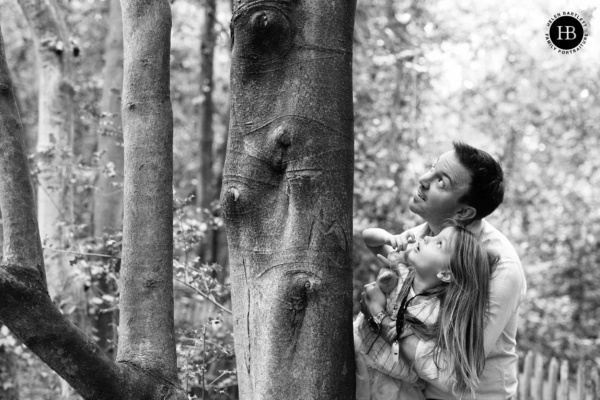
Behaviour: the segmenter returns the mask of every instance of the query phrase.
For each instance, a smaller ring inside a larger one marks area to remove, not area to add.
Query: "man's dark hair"
[[[475,208],[476,212],[474,219],[479,220],[491,214],[503,201],[505,187],[503,170],[498,162],[488,153],[461,142],[453,142],[456,155],[460,163],[470,172],[472,180],[468,191],[461,197],[460,201]]]

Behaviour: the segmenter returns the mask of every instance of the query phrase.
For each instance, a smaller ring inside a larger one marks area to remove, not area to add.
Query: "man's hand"
[[[386,303],[386,298],[385,293],[383,293],[376,282],[372,282],[365,285],[361,294],[361,299],[360,303],[361,307],[361,311],[367,319],[377,314],[385,309]]]

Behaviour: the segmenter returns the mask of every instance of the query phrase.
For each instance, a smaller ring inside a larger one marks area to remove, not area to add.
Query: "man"
[[[517,389],[518,359],[516,352],[516,336],[519,306],[526,293],[526,282],[518,255],[506,237],[483,219],[495,210],[502,201],[504,193],[504,182],[502,168],[488,153],[456,141],[453,150],[442,155],[431,169],[419,179],[419,185],[409,204],[410,210],[423,218],[425,223],[411,230],[410,234],[396,235],[394,247],[403,248],[410,245],[410,238],[436,235],[443,229],[445,221],[452,219],[464,225],[480,239],[485,249],[496,254],[499,258],[490,282],[489,319],[484,332],[485,366],[474,398],[478,400],[516,399]],[[417,372],[427,383],[425,393],[427,399],[443,400],[456,398],[452,393],[452,371],[445,367],[444,360],[434,360],[431,350],[432,343],[425,342],[412,335],[401,340],[401,350],[406,359],[413,361]],[[395,321],[381,313],[384,309],[385,299],[374,284],[367,284],[363,293],[361,303],[363,313],[368,316],[380,316],[371,322],[380,323],[384,337],[390,337],[389,331],[395,328]]]

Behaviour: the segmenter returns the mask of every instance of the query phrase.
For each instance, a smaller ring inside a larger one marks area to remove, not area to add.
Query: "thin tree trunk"
[[[213,232],[213,251],[215,262],[222,267],[217,276],[217,280],[221,283],[225,283],[226,278],[230,276],[229,263],[229,255],[226,234],[224,228],[221,226]],[[215,151],[215,175],[214,179],[215,183],[216,193],[220,193],[223,185],[223,172],[229,133],[230,113],[229,103],[225,112],[222,116],[222,120],[225,130],[222,140],[218,145]],[[220,207],[217,211],[217,217],[223,217]]]
[[[124,170],[123,136],[121,118],[121,98],[123,87],[123,28],[120,1],[116,0],[111,0],[109,19],[110,23],[105,48],[104,85],[100,105],[102,116],[101,126],[98,133],[98,150],[101,154],[103,172],[99,175],[94,198],[94,235],[98,237],[105,233],[113,233],[121,231],[123,222],[123,191],[122,187]]]
[[[121,97],[123,86],[123,29],[120,0],[111,0],[110,6],[109,29],[105,47],[104,84],[100,106],[103,115],[98,136],[98,150],[101,154],[101,169],[94,194],[94,212],[93,216],[94,236],[101,238],[105,233],[114,234],[122,230],[123,220],[123,185],[124,163],[123,140],[121,117]],[[115,326],[117,322],[116,311],[106,311],[106,307],[101,307],[95,321],[96,332],[99,346],[105,350],[110,357],[114,358],[116,343]],[[108,294],[114,294],[116,288],[105,273],[98,282],[99,289]]]
[[[351,64],[355,1],[333,2],[311,0],[304,2],[243,0],[235,3],[232,25],[232,118],[221,200],[226,223],[230,253],[236,358],[241,399],[355,399],[354,355],[352,333],[352,259],[353,121]]]
[[[19,400],[18,381],[18,369],[14,352],[7,348],[4,344],[0,344],[0,399],[5,400]],[[15,108],[15,114],[11,116],[3,112],[2,108],[0,108],[0,130],[4,126],[5,118],[10,126],[11,117],[19,121],[18,112]],[[2,259],[4,252],[4,231],[0,228],[0,259]],[[23,133],[23,139],[26,137],[22,124],[19,125]],[[5,78],[0,74],[0,86]],[[4,221],[0,212],[0,227]],[[17,102],[17,97],[13,90],[13,95],[15,99],[15,105]],[[23,148],[26,148],[25,141],[23,140]],[[0,322],[0,330],[4,327]],[[0,46],[4,45],[0,40]],[[9,73],[7,69],[6,73],[8,77]],[[1,85],[0,90],[4,90]],[[0,334],[1,339],[2,333]]]
[[[213,172],[214,170],[215,193],[220,193],[223,185],[223,174],[226,151],[229,133],[230,119],[230,98],[228,98],[224,112],[221,113],[221,123],[225,128],[222,139],[221,137],[214,152],[215,156]],[[229,258],[227,241],[224,227],[219,227],[214,233],[213,243],[214,243],[213,251],[215,262],[222,267],[217,276],[219,282],[224,283],[226,278],[230,276],[229,265]],[[230,51],[232,45],[228,34],[226,46]],[[233,2],[227,2],[230,12],[233,8]],[[217,216],[222,217],[220,206],[217,212]],[[229,57],[231,57],[231,53],[229,50]]]
[[[73,221],[72,161],[74,122],[74,90],[72,84],[73,64],[71,48],[67,26],[58,4],[55,0],[20,0],[21,7],[31,28],[37,56],[38,82],[38,134],[36,150],[37,156],[37,206],[40,234],[48,250],[46,254],[46,264],[48,288],[51,297],[56,304],[60,304],[63,310],[75,324],[83,329],[87,329],[87,310],[83,284],[71,266],[65,253],[53,252],[52,249],[63,250],[69,247],[69,231]],[[72,391],[63,380],[61,395],[64,399],[71,397]]]
[[[54,249],[62,250],[69,246],[69,230],[73,220],[73,194],[71,182],[71,156],[73,144],[74,112],[72,77],[72,54],[67,27],[55,0],[19,0],[32,31],[38,62],[39,106],[37,152],[38,162],[37,179],[38,183],[37,200],[38,219],[40,234],[48,248],[46,266],[49,292],[52,299],[58,304],[62,304],[63,308],[78,326],[86,328],[86,305],[82,282],[78,282],[65,254],[51,251]]]
[[[122,267],[121,271],[119,345],[117,361],[139,365],[144,370],[175,384],[177,377],[173,314],[173,236],[172,232],[173,210],[172,184],[173,162],[173,118],[170,97],[170,45],[171,13],[168,1],[131,0],[123,4],[124,38],[123,127],[125,142],[124,221]],[[144,18],[139,18],[142,11]]]
[[[139,152],[126,167],[125,180],[131,189],[126,193],[125,212],[125,248],[122,269],[122,308],[124,312],[123,334],[117,362],[113,362],[92,340],[65,318],[51,301],[46,289],[43,261],[26,154],[23,150],[22,133],[0,35],[0,211],[3,217],[4,241],[4,254],[0,268],[0,320],[39,357],[67,381],[86,399],[155,400],[173,399],[184,400],[188,396],[177,386],[172,311],[172,269],[170,254],[172,247],[170,228],[172,218],[171,201],[171,185],[172,121],[169,92],[170,9],[168,2],[158,0],[143,4],[138,1],[130,1],[122,12],[128,28],[125,32],[125,62],[127,74],[124,94],[127,111],[125,117],[126,153]],[[164,226],[169,220],[169,234]]]
[[[215,199],[216,193],[214,186],[213,161],[213,107],[213,66],[215,42],[216,0],[204,0],[204,22],[201,33],[200,64],[200,90],[201,94],[199,108],[200,144],[200,170],[197,188],[197,204],[205,213],[205,218],[212,218],[211,203]],[[214,237],[213,227],[209,223],[200,250],[200,255],[202,262],[209,263],[215,262],[215,257],[213,245]]]

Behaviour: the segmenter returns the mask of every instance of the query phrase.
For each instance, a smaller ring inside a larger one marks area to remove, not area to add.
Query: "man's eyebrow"
[[[454,182],[453,181],[451,177],[447,173],[441,172],[440,175],[441,175],[446,178],[447,178],[450,183],[451,187],[452,186]]]

